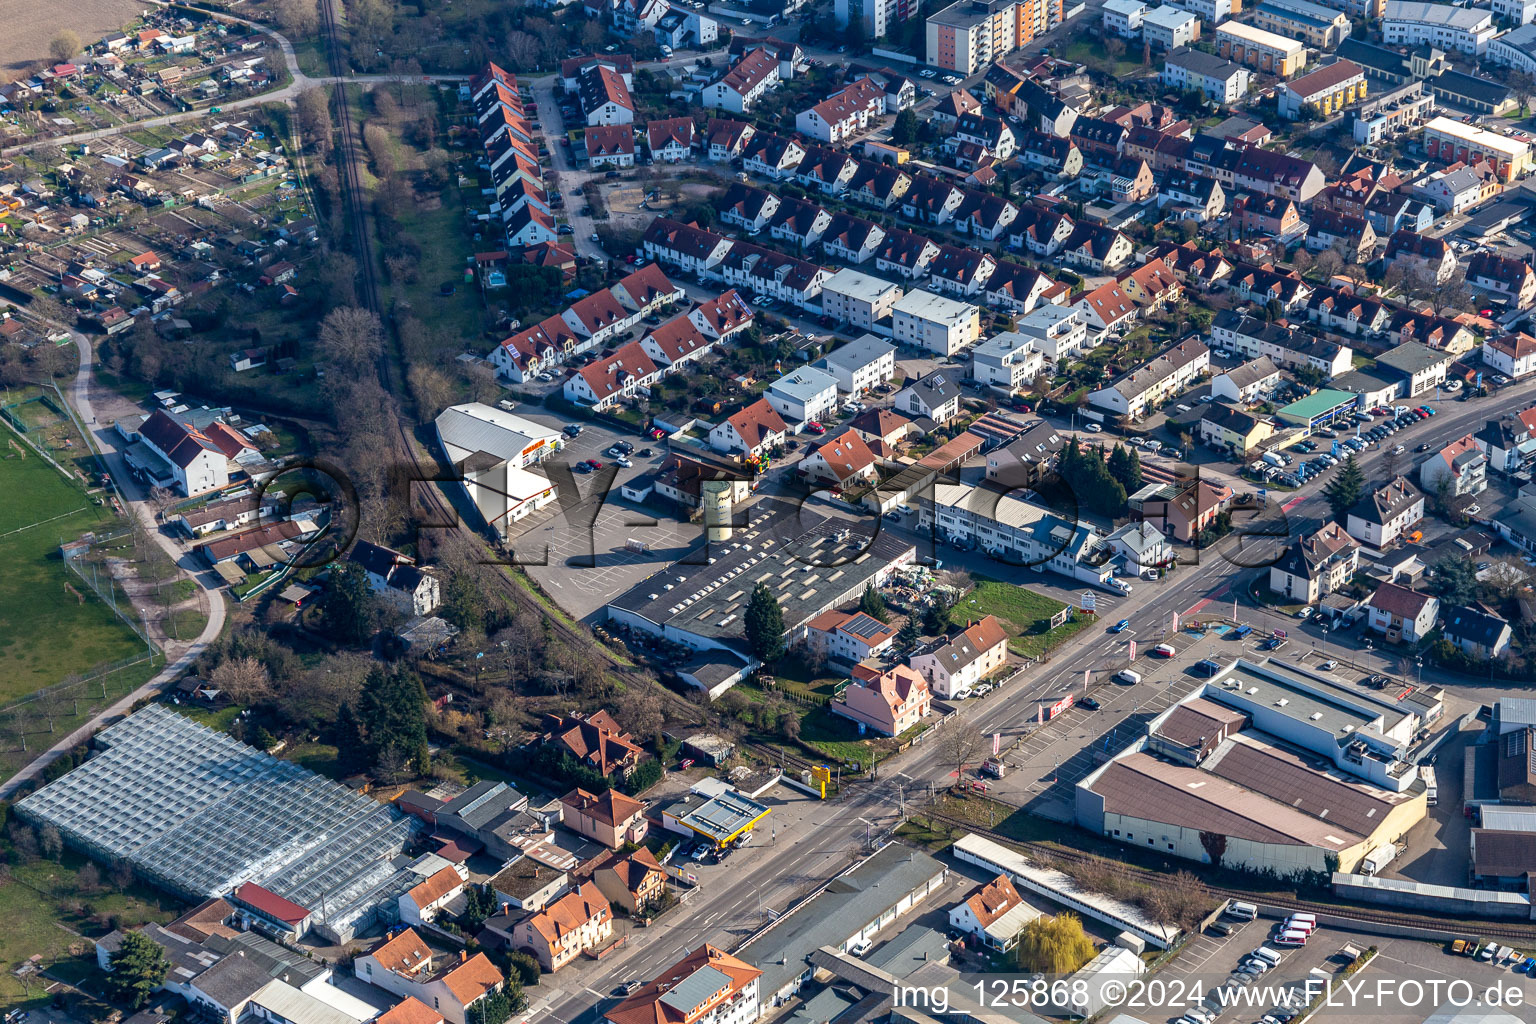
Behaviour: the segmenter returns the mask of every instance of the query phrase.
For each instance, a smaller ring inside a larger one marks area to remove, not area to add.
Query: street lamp
[[[1327,638],[1329,630],[1329,626],[1325,624],[1321,628],[1323,644],[1323,651],[1324,659],[1327,660],[1328,653],[1327,648]]]
[[[1422,655],[1416,655],[1415,660],[1417,669],[1416,678],[1416,685],[1421,687],[1422,683]]]

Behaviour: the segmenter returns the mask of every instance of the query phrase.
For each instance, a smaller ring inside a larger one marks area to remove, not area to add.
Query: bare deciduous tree
[[[367,365],[379,355],[382,343],[382,328],[377,316],[371,311],[356,307],[345,306],[333,310],[324,318],[319,333],[319,342],[325,357],[339,368],[355,371],[369,369]]]
[[[265,665],[254,657],[247,657],[227,659],[211,672],[209,678],[210,685],[219,690],[233,703],[244,706],[248,706],[270,697],[273,692],[272,681]]]
[[[985,748],[984,740],[980,734],[967,728],[962,724],[954,724],[944,731],[938,746],[939,755],[944,764],[952,767],[956,785],[961,782],[966,768],[980,758]]]

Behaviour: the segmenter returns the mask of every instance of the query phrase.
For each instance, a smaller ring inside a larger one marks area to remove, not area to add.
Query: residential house
[[[754,126],[744,121],[725,118],[715,118],[710,120],[706,126],[704,137],[705,154],[712,162],[729,162],[741,156],[756,130]]]
[[[653,163],[677,163],[689,158],[694,149],[695,123],[689,116],[649,121],[646,126],[646,136],[647,148]]]
[[[401,922],[411,927],[419,927],[433,920],[441,910],[462,893],[468,878],[468,869],[458,864],[450,864],[441,868],[403,894],[398,899],[398,908]]]
[[[1272,391],[1281,381],[1281,372],[1266,355],[1255,359],[1249,360],[1230,370],[1216,375],[1212,380],[1211,394],[1218,399],[1240,404],[1252,404],[1261,401],[1261,397]]]
[[[406,928],[355,959],[353,972],[357,978],[399,996],[413,998],[432,1008],[452,1024],[467,1024],[469,1010],[473,1005],[501,988],[504,979],[484,953],[437,956],[411,928]]]
[[[1198,339],[1192,338],[1171,347],[1142,366],[1124,375],[1107,387],[1090,393],[1090,404],[1130,419],[1139,419],[1146,412],[1159,406],[1166,400],[1183,391],[1209,369],[1209,348]]]
[[[875,254],[876,269],[883,273],[893,273],[909,280],[915,280],[925,275],[931,265],[941,252],[940,247],[927,237],[901,228],[893,227],[887,229],[881,245]]]
[[[1384,256],[1387,266],[1401,264],[1408,275],[1434,285],[1443,284],[1453,276],[1458,268],[1455,251],[1446,240],[1420,234],[1407,230],[1397,230],[1389,238]]]
[[[837,405],[837,379],[830,374],[812,367],[803,367],[774,382],[763,396],[780,415],[800,425],[830,419]]]
[[[647,831],[647,823],[641,802],[612,789],[597,796],[577,787],[561,799],[561,821],[568,829],[616,850],[626,843],[640,843]]]
[[[348,554],[348,560],[362,567],[372,591],[407,618],[431,615],[441,604],[440,580],[430,570],[418,567],[414,559],[400,552],[363,540],[357,540]]]
[[[1007,663],[1007,634],[996,618],[989,615],[970,624],[953,638],[942,639],[924,650],[911,656],[908,663],[925,680],[935,696],[947,700],[963,698],[976,686]]]
[[[1082,316],[1085,325],[1101,332],[1116,332],[1127,328],[1139,315],[1139,309],[1135,302],[1124,290],[1118,281],[1111,280],[1082,296],[1075,307]]]
[[[538,740],[539,745],[550,747],[606,778],[628,778],[644,758],[644,751],[622,727],[603,709],[586,715],[575,712],[568,715],[549,714],[545,716],[543,735]]]
[[[566,381],[563,390],[567,400],[602,410],[642,393],[649,394],[649,386],[657,380],[661,372],[645,351],[641,342],[629,342],[608,358],[599,360],[581,368]]]
[[[622,75],[601,64],[593,64],[582,69],[578,74],[577,94],[587,127],[628,124],[634,122],[634,102]]]
[[[1129,497],[1131,511],[1139,520],[1151,522],[1165,535],[1189,544],[1215,523],[1217,517],[1230,506],[1233,493],[1230,487],[1205,479],[1195,480],[1176,479],[1173,483],[1150,483]]]
[[[781,79],[780,62],[777,56],[766,48],[760,47],[745,54],[716,82],[703,88],[699,102],[707,108],[722,109],[738,113],[749,113],[764,94],[777,87]]]
[[[897,300],[892,309],[892,337],[895,342],[944,356],[952,356],[975,343],[980,336],[980,311],[977,306],[921,290],[913,290]]]
[[[869,79],[857,79],[831,94],[828,98],[796,115],[795,130],[810,138],[829,144],[846,142],[873,126],[885,112],[885,91]]]
[[[1420,466],[1420,484],[1427,493],[1439,493],[1444,486],[1448,496],[1457,498],[1476,495],[1487,489],[1488,483],[1487,476],[1488,458],[1478,445],[1473,435],[1469,433],[1431,454]]]
[[[847,612],[831,609],[812,619],[805,627],[805,641],[809,650],[829,659],[858,664],[876,657],[890,649],[897,632],[895,628],[861,611]]]
[[[573,890],[519,923],[512,932],[512,943],[517,949],[530,951],[545,971],[556,972],[583,953],[601,948],[613,935],[613,915],[608,898],[592,881],[577,885]]]
[[[1274,434],[1274,428],[1269,419],[1217,402],[1205,405],[1195,431],[1197,439],[1211,447],[1229,452],[1236,458],[1243,458]]]
[[[780,197],[775,213],[769,219],[769,234],[776,240],[792,243],[802,250],[808,250],[820,241],[833,223],[833,214],[817,203],[798,199]]]
[[[1391,582],[1383,582],[1366,602],[1368,629],[1384,634],[1389,642],[1416,643],[1425,638],[1434,627],[1439,613],[1439,602],[1437,598]]]
[[[950,909],[948,916],[950,929],[976,941],[981,947],[1005,954],[1015,948],[1025,927],[1040,916],[1040,912],[1024,901],[1006,875],[1000,875],[991,882],[976,887],[963,902]],[[1126,3],[1134,0],[1108,0],[1108,3]]]
[[[866,334],[833,350],[816,365],[836,377],[839,391],[856,396],[863,394],[891,379],[895,371],[896,347],[870,334]]]
[[[858,724],[861,732],[866,728],[882,735],[899,736],[918,725],[930,710],[932,697],[928,684],[920,674],[907,666],[899,664],[885,671],[856,666],[854,670],[854,681],[846,687],[841,698],[828,705],[830,712],[850,719]]]
[[[884,237],[884,229],[873,222],[842,212],[833,213],[821,239],[823,251],[831,258],[855,265],[866,261],[873,257]]]
[[[743,167],[748,173],[777,180],[782,180],[791,176],[805,155],[805,149],[796,140],[766,132],[759,132],[747,143],[743,151]]]
[[[759,399],[726,418],[710,430],[710,444],[716,451],[757,456],[783,445],[788,428],[773,405],[765,397]]]
[[[706,943],[660,973],[606,1012],[605,1019],[613,1024],[751,1024],[763,1014],[759,1000],[759,981],[763,971]]]
[[[626,168],[634,166],[636,149],[634,131],[628,124],[597,126],[588,128],[584,136],[589,166],[594,170],[604,168]]]
[[[875,455],[858,432],[848,428],[822,441],[802,456],[798,469],[808,482],[819,483],[824,482],[845,490],[876,481],[878,477]]]
[[[1512,635],[1510,624],[1499,616],[1483,608],[1458,606],[1447,610],[1441,636],[1454,647],[1471,658],[1481,661],[1493,660],[1503,656],[1510,650]]]
[[[1512,379],[1520,379],[1536,371],[1536,338],[1523,333],[1503,334],[1484,341],[1481,347],[1482,362],[1491,370],[1503,374]]]
[[[1359,543],[1336,523],[1329,521],[1318,530],[1300,537],[1290,545],[1280,560],[1269,567],[1269,589],[1292,601],[1314,605],[1352,580],[1359,567]]]
[[[1001,388],[1010,393],[1022,392],[1030,387],[1045,369],[1045,358],[1029,335],[1019,332],[1002,332],[971,349],[971,378],[979,382]],[[1055,307],[1045,307],[1049,309],[1061,309],[1067,315],[1050,328],[1064,330],[1083,329],[1081,316],[1074,311]]]
[[[1345,526],[1347,532],[1363,544],[1378,549],[1384,549],[1400,537],[1412,535],[1415,526],[1423,519],[1425,502],[1424,494],[1400,475],[1387,484],[1372,490],[1348,511]]]
[[[893,409],[915,419],[927,418],[937,424],[943,424],[956,417],[960,410],[961,392],[953,371],[936,370],[899,390],[893,401]]]
[[[1536,273],[1528,262],[1494,253],[1477,252],[1469,257],[1466,269],[1466,282],[1470,287],[1481,290],[1493,297],[1505,302],[1513,309],[1530,309],[1536,302]]]
[[[631,916],[641,915],[664,897],[666,890],[666,875],[652,852],[643,846],[627,854],[613,853],[593,871],[592,882],[611,903],[616,904]]]

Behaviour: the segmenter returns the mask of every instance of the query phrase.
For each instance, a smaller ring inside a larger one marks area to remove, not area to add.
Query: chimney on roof
[[[463,950],[459,950],[459,960],[461,964],[467,962],[467,953]]]

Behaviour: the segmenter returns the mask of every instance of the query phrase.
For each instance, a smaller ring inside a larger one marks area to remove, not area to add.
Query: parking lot
[[[1536,981],[1509,968],[1450,953],[1443,944],[1414,940],[1355,935],[1351,941],[1360,948],[1375,944],[1379,951],[1366,968],[1349,979],[1359,987],[1337,991],[1312,1019],[1320,1024],[1368,1019],[1374,1024],[1420,1024],[1440,1010],[1481,1010],[1507,1014],[1521,1021],[1536,1021],[1536,1008],[1530,1004],[1536,997]],[[1483,1006],[1460,1007],[1446,1003],[1465,1003],[1469,996]],[[1499,1006],[1490,997],[1504,999]],[[1466,982],[1452,988],[1452,981]],[[1319,935],[1338,934],[1328,930]]]

